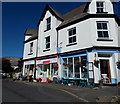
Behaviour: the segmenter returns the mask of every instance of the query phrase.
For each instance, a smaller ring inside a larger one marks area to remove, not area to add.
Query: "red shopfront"
[[[40,58],[36,59],[36,67],[37,69],[36,78],[40,78],[45,79],[47,78],[52,79],[54,77],[58,76],[58,60],[57,56],[52,57]]]

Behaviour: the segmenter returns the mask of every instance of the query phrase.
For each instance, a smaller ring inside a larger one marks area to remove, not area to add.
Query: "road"
[[[2,102],[80,102],[80,99],[78,99],[63,91],[58,90],[53,88],[50,88],[43,86],[28,85],[23,83],[14,82],[9,80],[3,80],[2,85]]]

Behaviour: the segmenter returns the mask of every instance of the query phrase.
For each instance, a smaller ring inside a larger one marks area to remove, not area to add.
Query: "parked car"
[[[7,78],[7,73],[0,73],[0,78]]]

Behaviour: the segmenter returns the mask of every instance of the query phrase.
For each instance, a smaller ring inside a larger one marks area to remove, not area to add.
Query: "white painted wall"
[[[83,21],[72,25],[62,29],[58,31],[59,37],[59,43],[57,44],[60,44],[62,42],[61,48],[62,46],[61,53],[62,53],[71,51],[90,47],[92,46],[90,39],[91,41],[91,23],[90,19],[87,20]],[[69,34],[68,33],[68,29],[74,28],[72,27],[76,27],[76,34],[77,44],[75,45],[69,46],[65,46],[69,44],[68,40]]]
[[[118,28],[118,44],[120,48],[120,25]]]
[[[33,36],[25,36],[25,41],[31,37]]]
[[[91,38],[90,39],[92,40],[88,40],[92,42],[91,44],[94,46],[113,46],[117,47],[118,45],[118,37],[117,26],[116,22],[114,18],[92,18],[91,21],[91,26],[90,24],[91,28],[91,32],[90,35],[91,33]],[[107,21],[108,22],[108,26],[109,34],[110,38],[108,38],[114,40],[112,41],[97,41],[98,37],[97,30],[97,26],[96,21]],[[85,29],[86,31],[88,30],[86,29]]]
[[[57,42],[57,34],[56,27],[58,27],[60,25],[61,21],[57,19],[56,18],[56,17],[52,15],[49,11],[47,11],[45,17],[44,16],[43,21],[40,22],[39,28],[38,43],[38,48],[39,46],[38,51],[38,57],[43,56],[54,54],[56,54]],[[50,36],[50,51],[43,52],[44,49],[45,51],[45,37],[48,37],[46,36]],[[44,32],[46,29],[46,19],[50,17],[51,15],[51,30],[49,30],[45,32]]]
[[[92,0],[90,4],[88,9],[88,13],[92,14],[96,14],[97,10],[96,9],[96,1],[103,1],[105,4],[105,11],[103,12],[109,12],[106,14],[114,14],[113,7],[113,5],[110,0]]]
[[[94,46],[109,46],[114,47],[112,46],[117,47],[118,45],[118,38],[116,37],[118,37],[117,33],[118,35],[117,29],[117,25],[114,19],[115,18],[92,18],[88,19],[84,21],[74,24],[63,29],[59,30],[58,35],[59,33],[59,45],[62,42],[61,48],[62,46],[61,53],[77,50],[87,48]],[[109,31],[108,29],[110,38],[111,39],[114,41],[97,41],[98,37],[97,29],[97,25],[96,22],[98,21],[108,21],[108,25]],[[77,43],[76,45],[69,46],[65,46],[68,45],[68,29],[74,28],[72,27],[76,27],[76,31]]]
[[[27,59],[36,57],[37,44],[37,39],[36,39],[34,40],[33,40],[24,44],[24,52],[23,59]],[[30,52],[30,43],[32,43],[33,41],[33,54],[29,55],[28,55]]]

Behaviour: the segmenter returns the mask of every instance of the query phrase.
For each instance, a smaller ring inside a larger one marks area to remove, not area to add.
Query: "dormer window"
[[[30,43],[30,53],[34,52],[33,51],[33,43],[34,42]]]
[[[104,2],[96,2],[96,5],[97,13],[103,13],[104,11]]]
[[[33,42],[28,45],[30,45],[29,50],[30,48],[28,55],[32,55],[33,53]]]
[[[50,30],[51,28],[51,17],[50,17],[46,19],[46,30]]]

